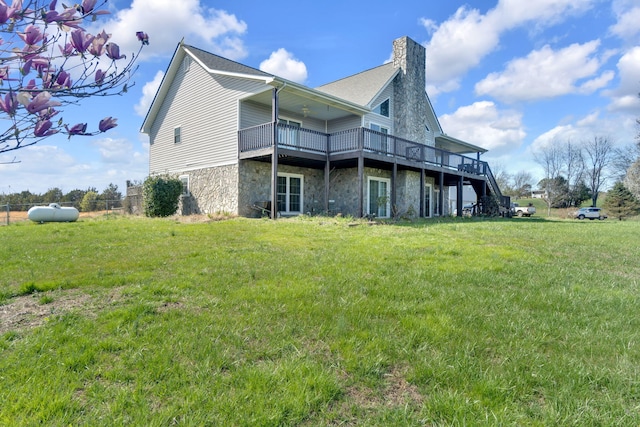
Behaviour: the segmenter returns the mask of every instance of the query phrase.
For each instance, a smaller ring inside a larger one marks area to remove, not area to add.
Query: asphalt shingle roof
[[[206,66],[210,69],[234,73],[259,76],[264,77],[272,77],[273,75],[266,73],[262,71],[239,63],[205,51],[190,45],[183,46],[190,51],[194,55]]]
[[[336,81],[316,88],[316,90],[332,95],[363,106],[367,106],[379,92],[389,81],[397,71],[391,62],[383,65]]]

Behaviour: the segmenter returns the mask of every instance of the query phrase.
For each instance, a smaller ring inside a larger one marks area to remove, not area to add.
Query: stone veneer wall
[[[357,216],[358,200],[357,177],[357,168],[341,169],[332,171],[330,181],[330,210],[332,214],[337,214]],[[400,215],[404,215],[411,211],[418,217],[420,210],[420,172],[402,170],[397,173],[396,188],[396,206]],[[365,187],[363,194],[363,208],[366,215],[367,193],[367,177],[374,177],[392,179],[392,171],[374,168],[365,167],[363,183]],[[426,183],[433,183],[433,179],[427,178]]]
[[[261,212],[251,207],[260,202],[269,201],[271,192],[271,163],[243,160],[238,164],[197,170],[182,174],[189,176],[190,196],[181,198],[178,214],[182,215],[227,212],[247,217],[261,217]],[[333,170],[330,177],[329,213],[356,216],[358,207],[357,168]],[[304,213],[320,214],[324,212],[324,170],[313,169],[284,165],[279,165],[279,172],[304,175]],[[397,175],[396,190],[396,202],[399,214],[404,215],[412,210],[417,217],[420,207],[420,172],[400,170]],[[364,167],[364,208],[366,213],[367,177],[391,178],[391,171],[376,168]],[[435,185],[432,178],[427,178],[426,182]]]
[[[234,164],[217,167],[207,168],[186,172],[178,175],[175,177],[189,175],[189,184],[190,196],[181,196],[178,214],[182,215],[199,214],[206,214],[220,212],[225,212],[234,214],[238,214],[238,164]]]
[[[433,145],[429,140],[426,127],[428,106],[425,90],[426,82],[426,52],[424,47],[407,37],[401,37],[393,41],[393,64],[395,68],[399,68],[403,71],[394,79],[394,134],[399,137],[418,142]]]
[[[239,167],[239,186],[238,215],[248,217],[261,217],[261,211],[251,208],[256,204],[269,201],[271,197],[271,163],[243,160]],[[315,214],[324,213],[324,171],[320,170],[290,166],[281,164],[278,169],[279,173],[303,174],[303,212]]]

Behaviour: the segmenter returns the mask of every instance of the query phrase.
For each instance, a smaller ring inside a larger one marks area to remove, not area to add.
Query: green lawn
[[[66,224],[17,223],[0,228],[2,255],[0,280],[0,425],[103,426],[127,425],[316,426],[572,425],[589,426],[640,425],[640,222],[547,220],[538,217],[503,220],[454,219],[372,226],[343,219],[307,218],[274,221],[240,219],[206,223],[193,223],[112,216]]]

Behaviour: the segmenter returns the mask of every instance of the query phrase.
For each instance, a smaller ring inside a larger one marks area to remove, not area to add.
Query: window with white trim
[[[180,178],[179,179],[183,185],[182,196],[188,196],[190,195],[189,182],[189,175],[182,175],[178,177]]]
[[[430,184],[426,184],[425,187],[425,205],[424,216],[427,217],[432,217],[433,213],[432,206],[432,196],[433,192],[432,185]]]
[[[283,214],[301,214],[303,211],[303,196],[304,176],[298,174],[278,173],[277,182],[277,203],[278,211]]]
[[[288,126],[285,128],[278,127],[278,140],[279,144],[293,146],[297,146],[299,139],[299,130],[302,126],[301,122],[280,117],[277,122]]]
[[[380,133],[384,135],[376,134],[371,133],[370,138],[370,149],[380,152],[385,153],[390,153],[390,139],[385,135],[389,135],[389,130],[387,127],[371,122],[369,128],[374,131]]]
[[[174,128],[174,134],[173,138],[174,144],[180,144],[181,142],[181,127],[179,126],[175,127]]]
[[[389,107],[390,104],[389,99],[387,99],[381,103],[374,108],[373,111],[375,113],[383,116],[388,117],[390,116]]]
[[[390,179],[386,178],[372,177],[368,177],[367,182],[367,215],[374,215],[379,218],[385,218],[389,217],[390,209],[390,199],[389,195],[390,185]]]

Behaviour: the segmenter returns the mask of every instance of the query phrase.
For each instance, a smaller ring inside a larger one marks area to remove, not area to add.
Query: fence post
[[[6,224],[9,225],[10,223],[10,205],[7,201],[6,208]]]

